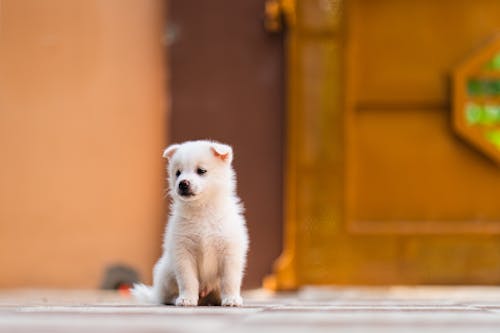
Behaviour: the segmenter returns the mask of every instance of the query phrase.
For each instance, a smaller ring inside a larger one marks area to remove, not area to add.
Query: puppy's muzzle
[[[183,180],[179,183],[178,188],[178,193],[182,196],[187,196],[185,197],[191,196],[195,195],[194,194],[191,189],[191,185],[189,181],[187,180]]]

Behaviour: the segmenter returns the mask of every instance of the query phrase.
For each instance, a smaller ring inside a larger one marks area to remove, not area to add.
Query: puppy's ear
[[[232,149],[229,145],[217,143],[212,143],[210,148],[215,157],[227,163],[231,163],[233,158],[233,153]]]
[[[164,158],[170,159],[177,150],[178,149],[180,145],[178,144],[172,144],[164,150],[163,155]]]

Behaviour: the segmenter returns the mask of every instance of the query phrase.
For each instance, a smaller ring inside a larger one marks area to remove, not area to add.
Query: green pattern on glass
[[[500,70],[500,52],[498,53],[484,65],[484,69],[489,70],[494,70],[492,71]]]
[[[486,137],[488,141],[489,141],[496,146],[496,148],[500,150],[500,130],[498,129],[496,130],[494,130],[486,132]]]
[[[467,83],[467,91],[470,96],[491,96],[500,95],[500,80],[494,79],[470,79]]]
[[[481,105],[476,103],[468,102],[465,108],[465,114],[466,120],[469,125],[473,125],[477,124],[484,125],[491,125],[500,124],[500,105],[495,105],[491,104]]]
[[[500,121],[500,106],[498,105],[485,105],[483,109],[484,110],[483,119],[485,120],[483,120],[485,124],[492,124],[499,123]]]
[[[466,118],[467,122],[469,125],[473,125],[479,123],[481,119],[482,109],[480,106],[474,103],[468,103],[466,106]]]

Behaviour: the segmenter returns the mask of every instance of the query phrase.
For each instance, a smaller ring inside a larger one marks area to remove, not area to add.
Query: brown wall
[[[269,34],[263,29],[264,0],[214,0],[208,1],[186,0],[170,0],[169,21],[175,38],[169,50],[170,57],[172,106],[171,133],[172,142],[201,138],[209,138],[224,141],[233,145],[235,153],[235,164],[238,180],[238,192],[244,202],[250,237],[250,246],[244,288],[259,287],[264,276],[270,272],[273,262],[280,255],[282,230],[283,144],[284,109],[283,51],[282,36]]]
[[[66,1],[62,0],[2,0],[0,6],[0,287],[39,286],[64,287],[97,287],[105,265],[115,262],[123,262],[136,267],[147,282],[150,278],[151,267],[160,250],[160,241],[164,218],[162,196],[163,162],[160,154],[166,140],[165,49],[161,42],[164,25],[165,3],[159,0]]]

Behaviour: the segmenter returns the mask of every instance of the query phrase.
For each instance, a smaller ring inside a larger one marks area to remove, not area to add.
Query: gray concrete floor
[[[500,287],[389,287],[385,288],[305,288],[297,293],[271,294],[262,290],[245,292],[245,306],[240,308],[205,307],[183,308],[168,306],[151,306],[135,303],[131,298],[112,292],[36,290],[0,290],[0,332],[142,332],[289,332],[448,332],[500,332]]]

